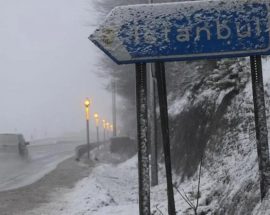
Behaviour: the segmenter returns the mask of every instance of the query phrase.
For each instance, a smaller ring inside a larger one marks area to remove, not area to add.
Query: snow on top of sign
[[[227,10],[227,11],[238,8],[236,9],[240,12],[243,11],[243,4],[246,3],[252,4],[253,3],[266,3],[270,5],[270,1],[268,0],[214,0],[209,1],[202,1],[180,2],[166,3],[146,4],[128,5],[115,7],[108,15],[105,22],[103,26],[108,26],[110,23],[110,27],[116,26],[121,26],[129,22],[137,21],[142,19],[146,22],[150,22],[154,24],[160,24],[161,21],[165,21],[171,19],[175,17],[179,19],[179,13],[188,16],[192,15],[194,12],[199,11],[211,9],[220,10]],[[198,18],[202,19],[198,13]]]
[[[104,25],[107,23],[113,23],[116,25],[121,25],[128,21],[138,20],[142,17],[153,22],[160,21],[156,18],[166,18],[164,17],[157,17],[160,15],[165,15],[170,16],[167,18],[171,18],[175,15],[178,16],[178,12],[184,13],[185,15],[189,15],[198,10],[205,9],[213,8],[217,9],[228,10],[233,9],[238,7],[239,11],[241,11],[241,8],[244,3],[265,3],[270,4],[270,0],[259,0],[261,1],[255,0],[213,0],[209,1],[202,1],[180,2],[164,3],[146,4],[128,5],[115,7],[108,15]]]

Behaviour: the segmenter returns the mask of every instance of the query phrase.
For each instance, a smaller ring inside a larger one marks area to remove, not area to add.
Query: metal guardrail
[[[88,147],[88,145],[86,144],[82,144],[84,145],[80,145],[76,147],[75,152],[75,157],[76,161],[79,161],[84,154],[87,153]],[[98,143],[94,142],[96,143],[91,143],[90,146],[89,151],[93,150],[93,149],[102,144],[103,143]]]

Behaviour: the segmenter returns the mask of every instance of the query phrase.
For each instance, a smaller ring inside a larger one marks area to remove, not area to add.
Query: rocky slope
[[[249,64],[248,59],[236,60],[226,60],[218,61],[211,69],[212,72],[206,71],[202,71],[202,66],[194,65],[194,71],[198,73],[197,79],[192,77],[194,81],[185,89],[184,93],[180,93],[170,90],[170,108],[172,148],[172,154],[173,162],[177,175],[175,179],[176,186],[180,188],[185,188],[188,197],[194,202],[196,198],[195,191],[197,186],[198,174],[198,170],[201,158],[203,157],[201,184],[201,196],[199,202],[199,214],[229,214],[227,215],[238,214],[248,215],[255,214],[269,214],[266,207],[260,204],[259,177],[255,137],[254,116]],[[266,84],[266,107],[269,107],[269,84]],[[189,208],[183,214],[194,214]],[[204,72],[204,75],[198,74]]]

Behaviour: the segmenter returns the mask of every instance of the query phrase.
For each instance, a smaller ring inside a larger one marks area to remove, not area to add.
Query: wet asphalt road
[[[71,141],[59,141],[46,140],[42,141],[30,143],[28,147],[28,155],[23,157],[18,154],[15,150],[14,151],[5,152],[0,150],[0,191],[8,190],[17,188],[33,183],[52,170],[61,162],[66,159],[74,155],[75,155],[75,148],[82,143],[81,142]]]
[[[60,193],[63,188],[63,192],[67,192],[67,190],[71,190],[78,181],[85,177],[89,176],[92,169],[93,163],[84,164],[80,162],[75,161],[74,156],[60,163],[57,168],[52,171],[36,182],[30,185],[17,189],[6,191],[0,192],[0,215],[15,215],[28,214],[28,211],[34,208],[36,208],[43,204],[49,203],[51,200],[51,195],[56,193],[60,196],[59,191]]]

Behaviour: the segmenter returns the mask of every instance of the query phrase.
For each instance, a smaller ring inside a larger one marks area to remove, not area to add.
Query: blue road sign
[[[269,12],[270,0],[224,0],[220,1],[200,1],[169,3],[146,5],[121,6],[113,9],[104,22],[89,38],[93,42],[118,64],[124,64],[141,62],[166,61],[186,60],[212,58],[245,56],[256,55],[266,55],[270,53],[269,20]]]

